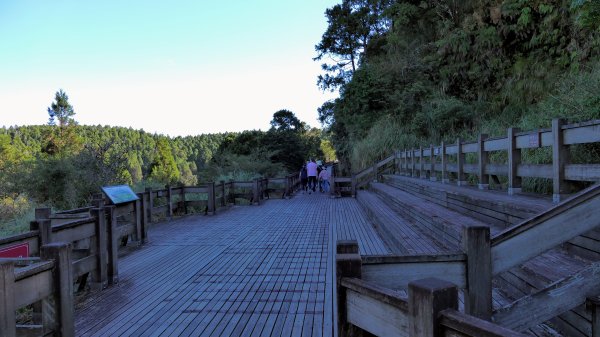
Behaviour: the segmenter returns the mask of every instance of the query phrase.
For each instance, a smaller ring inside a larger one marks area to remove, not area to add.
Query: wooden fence
[[[462,252],[441,255],[395,256],[365,256],[360,259],[361,277],[364,281],[371,282],[383,287],[394,289],[408,289],[410,283],[425,278],[436,278],[452,283],[465,290],[465,313],[486,320],[492,320],[496,323],[505,327],[521,331],[550,319],[561,313],[585,303],[596,307],[598,301],[593,301],[600,291],[600,262],[594,263],[572,276],[562,279],[503,308],[492,310],[492,277],[515,267],[536,256],[600,226],[600,219],[592,215],[600,208],[600,185],[594,185],[560,204],[536,216],[491,237],[489,226],[475,226],[465,227],[462,236]],[[600,322],[595,322],[591,330],[600,333]],[[535,315],[527,314],[535,311]]]
[[[0,249],[23,245],[27,245],[30,257],[10,259],[0,259],[0,335],[12,337],[16,334],[43,335],[47,333],[64,336],[73,336],[73,285],[78,284],[81,290],[89,283],[91,290],[99,290],[118,282],[118,249],[130,239],[138,244],[142,244],[148,240],[147,230],[152,222],[162,219],[169,219],[178,214],[182,215],[198,212],[210,215],[243,198],[256,205],[271,195],[290,196],[298,185],[298,176],[292,175],[283,178],[271,179],[257,179],[251,182],[229,182],[211,183],[198,187],[169,187],[159,190],[149,190],[137,194],[139,200],[117,205],[108,205],[108,200],[101,198],[94,201],[92,206],[53,213],[47,208],[37,210],[29,232],[0,239]],[[33,306],[34,325],[16,327],[15,311],[29,305]],[[55,303],[52,311],[49,303]],[[54,301],[48,302],[53,295]]]
[[[408,299],[401,297],[398,292],[374,282],[376,280],[365,280],[364,261],[358,253],[358,246],[355,240],[338,242],[336,260],[338,319],[338,336],[360,336],[361,329],[377,336],[409,336],[432,337],[436,336],[459,337],[520,337],[524,335],[476,317],[458,311],[458,288],[453,283],[436,278],[423,278],[419,277],[406,283]],[[394,275],[376,275],[376,279],[384,282],[393,278],[400,280],[404,277],[394,277]],[[368,277],[374,279],[373,274]]]
[[[467,185],[467,174],[475,175],[480,189],[489,188],[490,179],[499,184],[499,176],[507,177],[507,190],[509,194],[520,193],[522,186],[522,177],[551,179],[553,183],[553,199],[557,203],[574,191],[568,181],[600,181],[600,164],[572,164],[570,158],[570,146],[600,142],[600,120],[596,120],[568,125],[564,119],[554,119],[551,128],[522,132],[515,128],[508,128],[506,137],[490,138],[484,134],[479,135],[476,142],[465,142],[458,138],[455,143],[396,151],[393,155],[350,177],[336,178],[332,182],[344,184],[352,183],[352,195],[363,183],[364,176],[372,179],[381,173],[382,168],[388,168],[391,162],[395,171],[401,174],[449,183],[452,179],[458,185]],[[552,164],[540,164],[522,163],[522,149],[552,148]],[[501,151],[506,154],[507,162],[500,164],[490,162],[490,154]],[[469,154],[476,158],[476,163],[467,163],[466,159]]]

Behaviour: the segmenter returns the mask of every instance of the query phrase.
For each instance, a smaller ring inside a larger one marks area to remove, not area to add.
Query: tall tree
[[[273,118],[270,123],[273,129],[281,131],[286,131],[291,130],[302,131],[304,127],[304,123],[297,118],[294,113],[286,109],[282,109],[274,113]]]
[[[72,118],[75,114],[74,110],[72,106],[68,101],[68,97],[66,93],[61,89],[55,93],[55,102],[52,103],[50,107],[47,108],[49,116],[49,125],[55,125],[55,118],[57,119],[60,127],[66,127],[64,126],[75,124],[75,120]]]
[[[326,73],[318,76],[318,85],[324,90],[335,90],[349,81],[356,70],[371,38],[381,35],[389,28],[390,22],[384,15],[384,11],[390,6],[391,0],[343,0],[342,4],[338,4],[326,10],[325,15],[328,21],[328,27],[323,35],[320,43],[314,47],[318,54],[313,60],[317,61],[322,60],[326,55],[333,63],[323,63],[322,68]]]

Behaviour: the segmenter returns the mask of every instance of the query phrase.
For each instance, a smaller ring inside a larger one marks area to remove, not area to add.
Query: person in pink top
[[[307,164],[306,166],[308,178],[309,195],[310,194],[310,190],[311,188],[314,193],[316,191],[317,181],[317,165],[312,158]]]

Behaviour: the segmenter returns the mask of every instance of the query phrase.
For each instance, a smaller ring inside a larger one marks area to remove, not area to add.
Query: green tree
[[[47,108],[49,116],[49,125],[56,125],[55,118],[58,120],[58,126],[63,127],[69,125],[75,124],[75,120],[72,118],[75,114],[74,110],[72,106],[68,101],[68,97],[66,93],[61,89],[55,93],[55,101]]]
[[[270,123],[272,128],[279,131],[287,131],[289,130],[302,131],[305,125],[296,117],[294,113],[286,109],[282,109],[274,113],[273,118]]]
[[[315,49],[319,54],[313,60],[318,61],[327,56],[333,63],[322,63],[322,69],[325,73],[318,76],[318,85],[324,90],[334,90],[342,86],[351,79],[359,64],[360,60],[367,48],[369,41],[374,37],[381,35],[388,29],[390,21],[382,14],[392,1],[388,0],[343,0],[341,4],[336,5],[326,10],[325,14],[328,22],[328,27]]]
[[[181,174],[178,168],[175,160],[173,156],[171,146],[166,138],[159,138],[159,139],[156,145],[156,156],[152,165],[151,170],[150,179],[165,184],[174,184],[179,181]]]

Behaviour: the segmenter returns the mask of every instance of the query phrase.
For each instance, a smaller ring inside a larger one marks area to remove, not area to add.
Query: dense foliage
[[[247,131],[240,133],[214,134],[173,138],[129,128],[102,126],[84,126],[76,124],[74,108],[68,102],[68,96],[62,90],[56,93],[55,100],[48,109],[50,120],[48,125],[0,128],[0,232],[3,223],[31,211],[32,205],[43,204],[60,209],[66,209],[87,205],[94,194],[99,193],[102,185],[130,184],[138,191],[148,186],[161,187],[167,184],[192,186],[203,182],[228,179],[245,180],[262,176],[281,176],[298,170],[304,160],[310,157],[322,156],[320,130],[310,128],[290,111],[282,109],[274,114],[270,131]]]
[[[319,86],[328,89],[339,88],[340,98],[325,103],[319,110],[321,122],[327,127],[339,158],[347,168],[357,170],[396,149],[445,141],[455,141],[457,136],[472,139],[479,131],[493,135],[505,134],[507,126],[516,126],[526,130],[550,125],[550,118],[564,117],[572,121],[600,118],[600,2],[581,0],[469,0],[465,1],[415,0],[344,0],[326,12],[329,26],[316,48],[319,60],[328,55],[338,63],[323,65],[325,73],[319,77]]]

